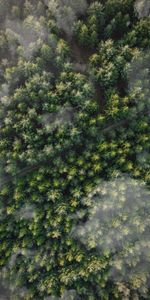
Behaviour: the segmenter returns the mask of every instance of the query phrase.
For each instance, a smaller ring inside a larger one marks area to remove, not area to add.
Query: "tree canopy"
[[[150,94],[149,90],[150,82],[150,18],[148,14],[142,15],[136,8],[137,0],[103,0],[99,1],[43,0],[18,0],[6,1],[0,0],[2,10],[1,15],[0,56],[1,61],[0,74],[0,212],[0,275],[2,282],[11,293],[8,299],[43,300],[53,299],[114,300],[142,300],[150,298],[150,255],[149,231],[150,227],[149,213],[150,209],[149,199],[150,171]]]

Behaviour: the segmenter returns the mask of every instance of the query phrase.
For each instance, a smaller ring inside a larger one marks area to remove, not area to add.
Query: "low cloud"
[[[146,113],[150,113],[150,55],[148,51],[144,51],[142,54],[140,51],[137,51],[134,58],[131,63],[127,68],[128,88],[129,92],[129,96],[132,100],[132,102],[134,106],[130,108],[131,115],[132,119],[137,113],[144,113],[144,110]]]
[[[141,18],[146,17],[150,15],[150,1],[148,0],[136,0],[134,6],[136,11],[137,11],[139,19]]]
[[[20,219],[29,219],[29,220],[34,218],[35,216],[35,210],[33,206],[31,205],[25,205],[27,206],[23,206],[19,211],[17,211],[16,217]]]
[[[130,289],[139,295],[146,296],[150,287],[150,243],[149,239],[150,221],[149,214],[150,216],[150,192],[146,187],[144,183],[135,180],[127,176],[120,176],[113,180],[101,183],[83,200],[83,204],[88,207],[83,213],[88,217],[86,222],[82,222],[82,217],[79,218],[79,214],[76,216],[77,224],[73,229],[72,236],[85,245],[89,249],[97,249],[100,255],[104,256],[107,258],[109,265],[109,280],[114,282],[115,285],[121,284],[129,288],[128,293],[132,297]]]
[[[42,116],[41,122],[48,132],[55,129],[61,125],[71,124],[73,122],[74,110],[72,107],[69,106],[67,107],[62,108],[57,112],[46,114]]]
[[[46,39],[47,35],[46,28],[40,24],[40,23],[36,17],[32,16],[28,16],[24,21],[24,22],[17,20],[6,20],[5,25],[6,31],[6,35],[9,43],[9,47],[12,54],[13,55],[15,54],[16,50],[15,43],[17,46],[17,43],[21,45],[23,48],[23,54],[24,56],[27,60],[31,58],[34,54],[41,46],[43,41]]]
[[[18,249],[17,251],[12,254],[10,259],[9,262],[9,267],[12,267],[16,262],[18,256],[21,255],[28,258],[32,258],[35,254],[36,253],[32,250],[26,249]]]
[[[65,290],[62,296],[60,297],[51,296],[49,297],[44,298],[44,300],[80,300],[80,299],[77,295],[75,290]]]
[[[45,0],[45,3],[49,8],[56,20],[58,28],[59,28],[65,32],[68,36],[71,36],[73,31],[73,25],[76,19],[77,19],[77,15],[82,14],[84,14],[87,8],[87,4],[86,0],[75,0],[77,1],[71,0]]]

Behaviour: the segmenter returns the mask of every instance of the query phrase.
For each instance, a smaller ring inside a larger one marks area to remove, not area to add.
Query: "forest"
[[[0,0],[0,283],[0,299],[7,300],[150,300],[150,295],[150,4],[148,0]]]

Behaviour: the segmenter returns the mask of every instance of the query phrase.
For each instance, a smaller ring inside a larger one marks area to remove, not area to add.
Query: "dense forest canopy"
[[[0,213],[0,276],[2,284],[0,288],[0,299],[18,300],[22,299],[49,300],[146,300],[150,299],[150,244],[149,240],[150,224],[150,103],[150,0],[103,0],[99,1],[81,0],[0,0],[0,62]]]

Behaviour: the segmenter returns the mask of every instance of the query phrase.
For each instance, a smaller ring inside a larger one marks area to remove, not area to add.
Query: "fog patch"
[[[107,258],[109,267],[108,279],[117,285],[119,284],[128,287],[128,292],[131,297],[131,290],[132,290],[143,297],[147,296],[148,290],[150,287],[150,244],[149,238],[150,222],[150,192],[146,187],[144,183],[135,180],[127,176],[118,176],[117,178],[111,181],[100,183],[82,202],[86,209],[82,210],[75,218],[77,224],[72,231],[72,236],[83,244],[89,249],[97,249],[99,255],[105,256]],[[83,222],[82,218],[86,216],[87,221]]]
[[[139,19],[145,17],[149,16],[150,14],[150,1],[148,0],[136,0],[134,6],[134,7],[138,14]]]
[[[6,20],[5,24],[6,30],[6,35],[8,39],[9,45],[10,50],[13,56],[16,52],[16,49],[14,45],[13,41],[15,41],[16,45],[19,44],[22,46],[23,50],[23,54],[26,59],[29,60],[34,54],[42,45],[42,42],[46,39],[47,35],[46,28],[40,24],[40,23],[36,17],[32,16],[29,16],[22,22],[18,20]]]
[[[30,219],[29,220],[34,218],[35,217],[35,213],[34,209],[36,209],[31,205],[25,205],[27,206],[23,206],[18,212],[17,210],[17,218],[22,219],[28,219],[26,220]]]
[[[84,74],[85,73],[87,69],[87,65],[83,63],[75,63],[73,66],[74,70],[77,72],[83,73]]]
[[[7,286],[6,287],[6,283],[4,284],[1,280],[0,287],[0,300],[10,300],[10,292]]]
[[[87,8],[87,4],[86,0],[75,0],[77,1],[71,0],[45,0],[45,3],[49,8],[53,15],[56,19],[57,24],[58,28],[62,30],[69,36],[71,36],[73,32],[73,25],[77,18],[77,15],[82,14],[84,14]]]
[[[145,111],[146,113],[150,112],[150,55],[148,51],[145,51],[142,53],[138,50],[136,54],[135,52],[135,56],[127,68],[128,87],[129,93],[129,97],[134,105],[135,106],[130,108],[131,113],[131,117],[135,118],[134,117],[134,115],[141,112],[141,113]]]
[[[60,297],[52,296],[44,298],[44,300],[80,300],[79,295],[78,297],[75,290],[65,290],[62,296]]]
[[[2,102],[3,101],[3,97],[6,96],[8,96],[9,92],[9,85],[7,84],[2,84],[0,92],[0,101]]]
[[[9,262],[9,267],[13,267],[13,266],[16,262],[17,259],[19,255],[29,258],[32,258],[34,255],[35,254],[33,250],[25,249],[18,249],[17,251],[12,254],[10,259]]]
[[[150,153],[149,153],[145,151],[146,152],[142,152],[138,154],[137,155],[137,160],[139,165],[143,168],[149,169],[150,167]]]
[[[4,117],[6,116],[7,112],[7,107],[10,105],[11,101],[11,97],[9,95],[9,84],[4,83],[4,84],[1,85],[0,96],[0,107],[1,105],[0,110],[1,110],[0,115],[0,128],[1,128],[4,121]]]
[[[43,115],[41,119],[41,122],[48,132],[55,129],[60,126],[63,125],[68,125],[72,124],[73,120],[74,113],[74,109],[72,107],[68,106],[68,107],[61,108],[58,112],[50,113]]]

